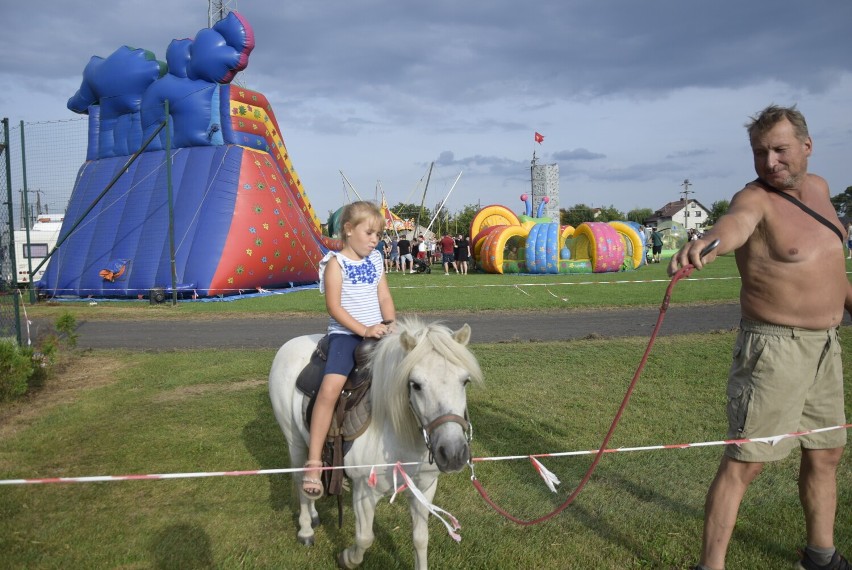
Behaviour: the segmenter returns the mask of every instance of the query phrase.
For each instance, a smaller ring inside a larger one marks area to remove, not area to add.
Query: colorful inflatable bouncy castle
[[[480,268],[487,273],[524,273],[541,274],[609,272],[635,269],[645,262],[643,237],[639,231],[639,225],[631,222],[585,222],[576,228],[559,224],[541,216],[543,204],[539,204],[538,217],[533,217],[529,197],[525,194],[520,197],[526,204],[526,213],[517,217],[504,206],[489,206],[478,213],[471,225],[472,251]],[[511,223],[514,216],[516,223]]]
[[[173,221],[175,288],[199,296],[228,295],[243,291],[316,282],[317,266],[324,252],[340,245],[322,236],[318,219],[292,165],[272,109],[264,95],[229,83],[246,66],[255,43],[252,28],[234,11],[211,28],[200,30],[194,39],[172,40],[163,63],[146,50],[122,47],[106,58],[94,57],[87,63],[79,91],[67,101],[69,109],[89,116],[88,158],[80,169],[60,234],[60,242],[38,287],[48,295],[115,297],[137,297],[162,288],[169,293],[173,282],[169,225]],[[151,136],[151,143],[131,165],[129,160]],[[170,140],[171,154],[166,156],[167,136]],[[167,127],[155,133],[166,119]]]
[[[604,222],[586,222],[577,227],[574,235],[573,246],[575,259],[587,259],[591,261],[593,273],[620,271],[625,257],[625,247],[615,228]]]

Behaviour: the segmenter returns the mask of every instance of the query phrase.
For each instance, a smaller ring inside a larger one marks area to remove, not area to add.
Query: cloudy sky
[[[852,184],[852,33],[852,4],[849,0],[699,1],[681,0],[537,0],[533,2],[433,0],[423,3],[382,0],[240,0],[233,3],[254,28],[256,47],[239,82],[266,95],[273,105],[293,163],[320,217],[344,203],[342,171],[362,196],[372,198],[379,183],[391,202],[419,202],[429,164],[435,162],[426,204],[437,204],[462,174],[447,204],[452,211],[470,203],[501,203],[520,211],[519,195],[529,190],[529,165],[534,150],[543,163],[559,163],[562,207],[576,204],[655,209],[681,197],[683,179],[690,179],[692,195],[706,206],[729,197],[754,175],[744,123],[768,103],[797,104],[807,117],[816,148],[809,168],[827,179],[835,195]],[[0,115],[13,121],[51,121],[77,117],[65,105],[79,86],[84,67],[92,55],[106,57],[121,45],[146,48],[162,60],[171,39],[191,37],[208,24],[206,0],[116,0],[91,5],[54,0],[2,1]],[[542,145],[533,142],[536,130],[546,136]]]

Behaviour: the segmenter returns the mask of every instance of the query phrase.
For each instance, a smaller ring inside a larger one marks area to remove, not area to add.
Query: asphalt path
[[[200,348],[277,348],[295,336],[325,332],[328,317],[319,315],[310,317],[220,318],[212,320],[102,320],[82,321],[78,323],[78,347],[97,349],[166,350]],[[420,315],[425,320],[438,320],[455,329],[468,322],[472,329],[472,343],[550,341],[568,340],[590,337],[621,337],[638,336],[649,337],[660,314],[660,308],[625,308],[627,309],[579,310],[551,312],[491,312],[454,314]],[[666,311],[659,335],[672,335],[736,329],[740,318],[739,303],[683,306],[673,305]],[[35,321],[33,333],[50,330],[51,322]]]

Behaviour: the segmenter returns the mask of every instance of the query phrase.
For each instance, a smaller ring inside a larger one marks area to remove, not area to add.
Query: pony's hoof
[[[351,567],[346,564],[345,559],[345,551],[341,551],[337,557],[337,567],[342,570],[351,570]]]
[[[297,539],[299,543],[305,546],[313,546],[315,542],[315,539],[313,535],[307,537],[297,536]]]
[[[311,528],[316,528],[320,526],[321,522],[319,516],[314,516],[316,517],[312,517],[311,524]]]

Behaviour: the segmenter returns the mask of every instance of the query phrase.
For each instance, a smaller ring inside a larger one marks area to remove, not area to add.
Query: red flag
[[[545,137],[541,134],[537,132],[535,132],[535,142],[539,143],[540,144],[543,142],[544,138]]]

